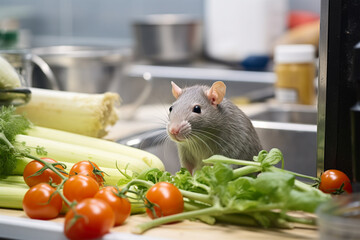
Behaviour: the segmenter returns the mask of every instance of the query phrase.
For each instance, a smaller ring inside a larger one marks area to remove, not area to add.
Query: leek
[[[107,133],[108,127],[115,124],[118,119],[118,110],[116,107],[120,105],[120,96],[116,93],[112,93],[108,92],[100,94],[93,94],[69,92],[45,89],[31,88],[32,96],[28,104],[18,107],[16,111],[19,113],[23,114],[33,123],[38,126],[52,128],[94,137],[104,137]]]

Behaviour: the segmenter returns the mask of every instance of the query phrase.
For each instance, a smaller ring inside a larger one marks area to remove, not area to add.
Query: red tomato
[[[44,220],[56,218],[59,214],[62,208],[62,200],[61,196],[57,193],[53,194],[55,192],[55,188],[51,187],[48,183],[39,183],[28,190],[24,196],[23,201],[23,208],[28,217],[35,219],[42,219]]]
[[[41,163],[35,160],[33,160],[26,165],[24,169],[23,176],[25,183],[30,187],[34,186],[39,183],[48,183],[51,181],[56,184],[60,184],[62,180],[62,178],[50,169],[47,169],[41,173],[42,174],[35,176],[31,176],[33,175],[38,171],[44,167],[44,164]],[[57,163],[57,161],[53,159],[49,158],[40,158],[47,162],[52,163]],[[64,171],[64,168],[60,165],[56,165],[56,169],[57,168],[61,170]],[[67,176],[67,173],[62,175]]]
[[[326,171],[321,175],[320,180],[319,189],[322,191],[326,193],[340,194],[343,192],[351,193],[353,192],[351,183],[349,179],[346,174],[338,170],[331,169]]]
[[[104,234],[108,233],[110,229],[114,226],[115,217],[112,209],[109,204],[100,199],[90,198],[84,200],[80,202],[76,205],[75,210],[76,214],[81,217],[78,217],[74,223],[74,216],[75,218],[74,210],[71,209],[65,216],[64,229],[65,235],[70,239],[93,239],[102,237]]]
[[[112,208],[115,215],[115,225],[120,225],[130,216],[131,210],[131,205],[127,198],[123,198],[114,194],[120,192],[115,187],[111,186],[107,186],[107,187],[101,189],[94,197],[95,198],[101,199],[107,202],[111,207]]]
[[[88,176],[82,175],[74,175],[69,178],[64,184],[63,189],[63,193],[66,198],[71,202],[75,201],[79,202],[84,199],[88,198],[92,198],[99,190],[99,184],[92,178]]]
[[[154,218],[171,215],[183,212],[184,207],[184,203],[183,198],[181,193],[177,187],[170,183],[164,182],[159,182],[154,185],[150,188],[146,194],[146,198],[152,203],[155,204],[154,208],[156,215],[155,217],[152,212],[148,207],[146,210],[147,214],[152,218]]]
[[[104,182],[104,174],[100,169],[96,163],[90,161],[84,160],[85,161],[76,162],[78,163],[74,164],[69,173],[70,176],[79,174],[81,175],[85,175],[89,176],[93,178],[98,182],[100,186],[102,186]]]

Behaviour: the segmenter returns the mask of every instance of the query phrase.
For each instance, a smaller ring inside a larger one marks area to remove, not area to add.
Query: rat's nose
[[[172,135],[177,135],[179,133],[180,129],[179,127],[174,127],[174,126],[169,129],[169,130]]]

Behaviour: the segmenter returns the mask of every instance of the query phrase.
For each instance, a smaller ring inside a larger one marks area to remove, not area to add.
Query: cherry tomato
[[[44,219],[42,220],[52,219],[58,216],[62,208],[62,200],[61,196],[57,193],[54,194],[55,188],[51,187],[48,183],[39,183],[28,190],[24,196],[23,201],[23,208],[25,212],[30,218],[37,219]]]
[[[75,201],[79,202],[84,199],[88,198],[92,198],[99,190],[99,184],[92,178],[88,176],[82,175],[74,175],[69,178],[64,184],[63,189],[63,193],[66,198],[71,202]]]
[[[118,194],[119,190],[112,186],[108,186],[103,188],[93,197],[96,198],[101,199],[107,202],[111,207],[112,208],[115,215],[115,225],[120,225],[130,216],[131,210],[131,205],[127,198],[123,198],[114,194]]]
[[[181,193],[177,187],[170,183],[164,182],[159,182],[154,185],[150,188],[146,194],[146,199],[152,203],[155,204],[154,208],[156,216],[154,216],[152,212],[148,207],[146,210],[147,214],[152,218],[154,218],[171,215],[183,212],[184,207],[184,203],[183,198]]]
[[[346,174],[338,170],[332,169],[326,171],[321,175],[320,180],[319,189],[324,192],[327,193],[340,194],[343,192],[351,193],[353,192],[351,183],[349,179]]]
[[[84,160],[85,161],[76,162],[78,163],[74,164],[69,173],[70,176],[79,174],[81,175],[85,175],[89,176],[93,178],[98,182],[100,186],[102,186],[104,182],[104,174],[100,169],[96,163],[90,161]]]
[[[102,237],[104,234],[108,233],[110,229],[114,226],[115,218],[113,211],[109,204],[100,199],[90,198],[82,201],[77,204],[75,208],[75,211],[79,218],[75,218],[74,210],[71,209],[65,216],[64,229],[65,235],[70,239],[93,239]],[[76,220],[74,223],[74,219]]]
[[[41,163],[35,160],[33,160],[26,165],[24,169],[23,176],[25,183],[30,187],[34,186],[39,183],[48,183],[51,181],[56,184],[60,184],[62,180],[62,178],[50,169],[48,169],[44,170],[41,174],[36,176],[31,176],[33,175],[38,171],[44,167],[44,164]],[[52,163],[57,163],[57,161],[53,159],[49,158],[40,158],[47,162]],[[60,165],[56,165],[55,167],[60,170],[64,171],[64,168]],[[67,174],[63,173],[64,176],[67,176]]]

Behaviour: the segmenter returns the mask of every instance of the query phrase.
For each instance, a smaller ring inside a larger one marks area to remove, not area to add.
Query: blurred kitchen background
[[[209,85],[218,80],[224,81],[227,86],[226,96],[243,107],[253,121],[266,150],[276,146],[281,149],[288,160],[287,168],[305,174],[316,175],[316,152],[317,112],[316,97],[309,96],[310,102],[303,104],[294,99],[292,94],[285,94],[285,105],[269,104],[275,97],[275,90],[277,75],[274,69],[274,50],[276,45],[289,44],[306,44],[312,46],[310,53],[310,65],[314,65],[315,75],[308,80],[311,91],[316,95],[319,33],[320,0],[181,0],[105,0],[101,1],[89,0],[0,0],[0,53],[11,61],[32,87],[48,88],[72,91],[95,93],[110,91],[118,92],[122,99],[123,112],[126,108],[131,113],[123,114],[130,118],[139,106],[157,104],[162,105],[161,114],[166,114],[167,106],[174,100],[170,90],[170,81],[175,81],[180,87],[197,83]],[[177,160],[171,160],[171,164],[165,164],[170,171],[175,171],[179,166],[174,164]],[[177,152],[172,145],[163,158],[168,158]],[[141,125],[146,121],[134,121],[137,131],[142,131]],[[249,103],[260,103],[255,111],[250,111]],[[150,150],[139,138],[136,146]],[[122,138],[129,128],[125,124],[121,130]],[[164,154],[164,149],[151,149],[159,155]],[[126,144],[133,139],[133,135],[121,142]],[[155,140],[160,138],[156,134],[151,133]],[[290,103],[297,105],[286,105],[290,95]]]
[[[144,88],[143,73],[151,72],[153,98],[147,98],[147,103],[172,101],[172,96],[159,86],[165,85],[171,79],[177,79],[178,84],[187,84],[188,80],[200,82],[219,80],[228,81],[228,97],[240,97],[251,101],[266,98],[273,95],[273,87],[274,79],[272,59],[275,43],[310,43],[317,47],[319,25],[315,23],[310,29],[290,32],[295,27],[318,19],[320,14],[320,0],[271,0],[243,1],[189,0],[180,1],[158,0],[135,0],[131,1],[115,0],[98,1],[90,0],[62,0],[58,1],[36,0],[13,1],[9,0],[0,0],[1,49],[31,49],[37,60],[32,74],[26,77],[32,86],[44,88],[59,88],[63,90],[93,92],[102,92],[109,89],[119,91],[125,104],[135,102],[138,98],[134,92]],[[87,61],[89,74],[69,69],[69,60],[74,67],[74,58],[79,62],[78,54],[88,54],[93,61]],[[165,15],[174,14],[177,19],[155,19],[144,18],[150,15]],[[162,28],[164,24],[179,24],[171,34]],[[54,75],[47,73],[47,67],[41,65],[41,59],[49,64]],[[243,83],[240,89],[232,85],[239,80]],[[58,56],[65,53],[74,55],[66,60],[64,56]],[[203,71],[223,68],[223,71]],[[86,84],[79,78],[88,78]],[[101,62],[102,66],[98,66],[93,62]],[[133,79],[130,84],[125,78]],[[226,70],[244,70],[250,72]],[[153,64],[159,67],[148,67]],[[153,30],[148,26],[153,24]]]
[[[64,43],[94,43],[124,45],[131,44],[132,40],[131,23],[135,18],[150,14],[188,14],[203,19],[205,14],[205,10],[206,0],[185,0],[181,1],[167,0],[134,0],[130,1],[122,0],[107,0],[101,1],[89,0],[0,0],[0,18],[3,27],[5,20],[13,20],[19,22],[13,27],[20,31],[20,46],[40,46]],[[297,10],[309,11],[320,15],[320,0],[288,0],[288,11]],[[252,12],[253,16],[258,14],[256,12]],[[240,9],[233,9],[235,10],[243,11]]]

